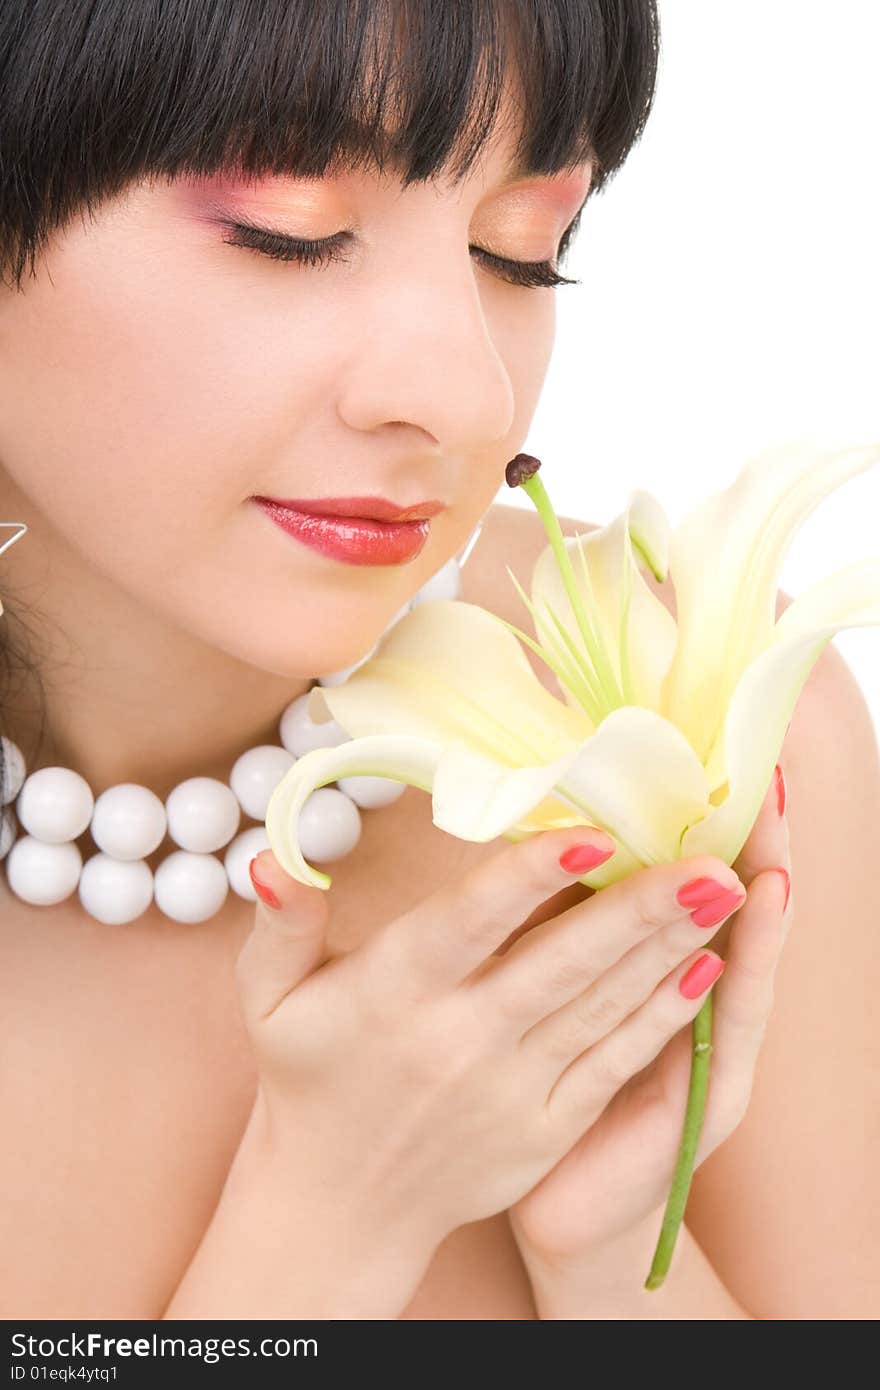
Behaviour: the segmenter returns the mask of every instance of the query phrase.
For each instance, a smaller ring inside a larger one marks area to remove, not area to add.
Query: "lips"
[[[427,517],[398,521],[388,521],[330,512],[326,514],[302,510],[273,499],[254,497],[253,501],[274,523],[295,540],[334,559],[356,565],[381,565],[406,563],[416,558],[427,541],[432,521]],[[334,508],[343,499],[333,499]]]
[[[254,500],[297,512],[320,516],[359,518],[387,522],[403,522],[429,519],[445,509],[447,505],[440,501],[432,500],[403,507],[385,498],[372,496],[308,498],[290,499],[259,496]]]

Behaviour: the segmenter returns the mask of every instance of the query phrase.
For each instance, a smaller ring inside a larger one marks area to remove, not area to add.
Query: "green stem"
[[[703,1119],[709,1076],[712,1027],[712,997],[710,993],[694,1019],[692,1027],[693,1041],[690,1080],[681,1141],[672,1183],[650,1272],[644,1286],[648,1290],[659,1288],[663,1283],[669,1268],[688,1197]]]

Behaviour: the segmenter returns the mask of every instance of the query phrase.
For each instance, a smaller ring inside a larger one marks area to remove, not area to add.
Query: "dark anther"
[[[519,486],[533,476],[541,467],[540,460],[526,453],[519,453],[507,464],[505,472],[506,482],[511,488]]]

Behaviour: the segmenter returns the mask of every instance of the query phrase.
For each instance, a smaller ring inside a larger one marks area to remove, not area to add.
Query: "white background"
[[[556,349],[525,449],[543,459],[543,479],[557,512],[603,525],[621,510],[634,487],[656,494],[674,525],[701,497],[728,485],[747,459],[768,445],[799,437],[833,445],[880,442],[877,326],[880,321],[877,56],[880,51],[880,2],[861,0],[661,0],[661,58],[655,104],[644,134],[623,168],[589,204],[563,272],[584,282],[556,290],[559,321]],[[829,495],[803,524],[784,562],[779,584],[791,596],[852,560],[880,552],[880,465]],[[880,731],[880,626],[840,633],[833,641],[857,676]],[[498,501],[531,507],[525,495],[504,488]]]

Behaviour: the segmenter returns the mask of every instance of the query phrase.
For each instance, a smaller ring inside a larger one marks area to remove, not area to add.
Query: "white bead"
[[[353,801],[342,792],[332,787],[321,787],[311,793],[300,810],[297,828],[297,837],[301,852],[307,861],[319,863],[339,859],[351,851],[358,842],[361,832],[361,817]]]
[[[456,557],[452,557],[427,581],[411,600],[411,606],[414,607],[425,600],[457,600],[461,592],[461,580],[460,567]]]
[[[239,897],[255,902],[256,896],[250,876],[249,869],[250,861],[264,849],[270,848],[270,843],[265,827],[261,825],[245,830],[235,838],[227,849],[224,856],[224,865],[230,885]]]
[[[228,894],[229,882],[223,863],[213,855],[179,850],[171,853],[158,865],[154,877],[154,898],[161,911],[172,920],[184,923],[196,923],[204,921],[217,913],[223,905]]]
[[[133,783],[121,783],[106,789],[96,800],[90,827],[91,837],[100,850],[118,860],[129,861],[141,860],[152,854],[164,838],[168,822],[162,800],[146,787]]]
[[[245,814],[256,820],[264,821],[270,798],[276,787],[295,760],[292,754],[283,746],[264,744],[249,749],[238,758],[231,769],[229,780],[231,788]]]
[[[169,795],[165,803],[169,836],[184,850],[199,854],[209,853],[228,844],[238,829],[241,816],[240,804],[229,786],[219,780],[208,777],[193,777],[179,784]]]
[[[284,748],[296,758],[315,748],[334,747],[349,740],[349,736],[334,719],[320,724],[313,722],[308,713],[307,706],[310,692],[305,692],[288,705],[281,716],[279,734]]]
[[[0,861],[4,858],[17,838],[18,830],[15,814],[11,807],[4,807],[0,813]]]
[[[67,899],[76,888],[82,867],[82,856],[76,843],[47,843],[26,834],[15,842],[6,859],[6,875],[9,886],[22,900],[35,905],[54,905]]]
[[[148,865],[142,860],[123,860],[100,852],[91,855],[83,866],[79,881],[79,898],[86,911],[95,919],[105,924],[116,925],[131,922],[144,913],[153,900],[153,875]]]
[[[336,785],[343,792],[357,805],[363,809],[374,809],[391,804],[399,798],[407,788],[407,783],[368,774],[338,778]]]
[[[2,796],[0,804],[7,805],[16,799],[24,782],[26,774],[26,766],[24,757],[19,747],[11,740],[4,736],[0,736],[4,769]]]
[[[88,828],[94,808],[94,798],[88,783],[77,773],[70,769],[54,766],[40,769],[27,777],[18,798],[16,807],[18,818],[25,830],[33,837],[49,844],[59,844],[77,839]]]

